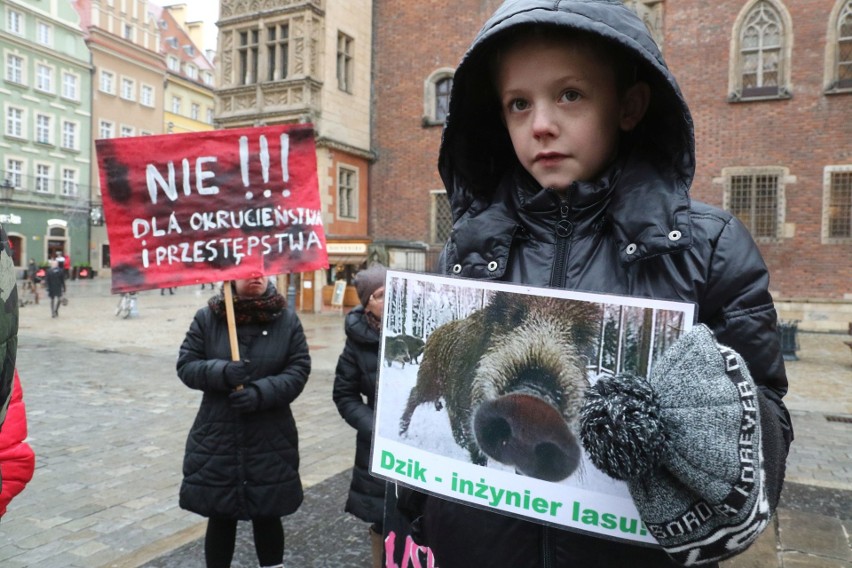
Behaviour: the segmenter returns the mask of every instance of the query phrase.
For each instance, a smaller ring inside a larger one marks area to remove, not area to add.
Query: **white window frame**
[[[63,71],[62,76],[61,96],[67,100],[78,101],[80,100],[79,95],[79,89],[80,79],[79,75],[67,71]]]
[[[116,87],[116,76],[114,72],[102,69],[99,74],[99,90],[104,93],[114,95]]]
[[[115,137],[115,123],[111,121],[101,119],[99,123],[99,131],[98,129],[100,139],[109,139]]]
[[[171,103],[171,112],[174,114],[181,115],[182,101],[181,97],[176,96],[172,96]]]
[[[12,34],[20,36],[24,34],[25,25],[24,14],[7,6],[6,27],[6,31]]]
[[[73,121],[63,120],[62,123],[62,141],[61,148],[68,150],[79,150],[78,146],[79,138],[79,123]]]
[[[121,90],[120,97],[124,100],[131,101],[135,101],[135,82],[132,78],[126,77],[121,77]]]
[[[847,237],[831,237],[829,233],[830,225],[830,217],[832,201],[832,175],[836,173],[852,173],[852,164],[846,164],[842,165],[830,165],[824,167],[823,183],[822,218],[821,240],[823,244],[848,244],[852,243],[852,234]]]
[[[359,217],[359,168],[351,165],[341,164],[337,164],[336,187],[337,208],[336,215],[337,220],[346,221],[357,221]],[[352,177],[348,177],[349,185],[344,187],[342,177],[343,173],[348,174]],[[344,204],[347,205],[344,211]]]
[[[167,66],[169,70],[176,72],[180,72],[180,60],[176,56],[170,55],[167,58]]]
[[[37,162],[35,163],[34,190],[36,193],[47,194],[52,193],[51,188],[51,172],[52,164]]]
[[[135,136],[135,127],[128,125],[121,124],[119,131],[119,137],[131,137]]]
[[[198,103],[192,102],[191,105],[190,112],[190,116],[192,120],[196,120],[196,121],[200,120],[200,106]]]
[[[6,136],[9,136],[21,139],[26,137],[25,125],[27,117],[27,112],[25,108],[15,106],[11,105],[7,105],[5,114],[6,120],[6,126],[4,130]]]
[[[186,74],[190,79],[197,80],[198,78],[198,69],[195,65],[191,64],[187,64],[186,67]]]
[[[46,113],[36,112],[34,118],[34,141],[39,144],[48,145],[53,145],[53,116]]]
[[[77,169],[62,166],[61,177],[60,194],[67,197],[75,197],[78,195],[79,183],[79,172]]]
[[[39,20],[36,23],[36,42],[42,45],[50,47],[53,45],[53,27],[46,22]]]
[[[26,160],[15,156],[7,156],[5,166],[5,180],[9,181],[14,188],[20,190],[23,188],[23,179],[26,169]]]
[[[155,90],[153,86],[142,83],[140,87],[140,104],[147,107],[154,107],[155,103]]]
[[[5,79],[10,82],[22,85],[26,83],[26,58],[23,56],[16,53],[7,53],[6,57],[5,72]],[[13,65],[13,61],[18,64]]]
[[[212,125],[214,124],[214,119],[215,115],[214,110],[213,108],[207,107],[206,110],[206,123]]]
[[[54,93],[54,84],[53,79],[54,71],[53,67],[44,63],[37,63],[35,73],[35,89],[45,93]]]

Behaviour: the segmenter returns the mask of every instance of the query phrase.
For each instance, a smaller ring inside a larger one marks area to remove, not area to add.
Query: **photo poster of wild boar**
[[[627,372],[646,376],[668,346],[693,326],[694,304],[559,290],[389,270],[387,276],[371,469],[373,475],[446,498],[555,526],[636,542],[655,543],[642,524],[625,484],[601,473],[585,456],[578,435],[578,415],[585,389],[601,377]]]

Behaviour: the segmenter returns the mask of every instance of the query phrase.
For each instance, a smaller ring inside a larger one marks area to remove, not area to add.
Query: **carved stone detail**
[[[663,25],[664,21],[664,4],[663,0],[624,0],[625,5],[635,12],[642,20],[662,52],[663,49],[664,35]]]
[[[238,111],[245,110],[249,110],[256,109],[257,105],[257,99],[256,94],[252,93],[250,94],[242,95],[234,97],[234,110]]]

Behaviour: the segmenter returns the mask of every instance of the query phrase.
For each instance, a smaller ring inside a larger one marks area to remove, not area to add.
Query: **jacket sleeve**
[[[303,327],[299,319],[294,312],[287,310],[282,317],[288,318],[285,329],[289,330],[288,350],[285,363],[278,374],[262,377],[251,382],[260,390],[261,396],[260,409],[267,409],[290,404],[298,397],[305,388],[311,369],[311,361],[309,349]]]
[[[177,363],[177,373],[182,382],[190,388],[205,391],[231,391],[225,380],[224,370],[229,360],[225,359],[207,359],[205,344],[208,340],[210,319],[209,308],[203,308],[196,313],[188,331],[180,348]]]
[[[373,427],[373,409],[366,404],[361,392],[361,386],[362,372],[357,359],[357,346],[348,338],[343,350],[339,357],[335,372],[335,376],[332,397],[342,418],[361,435],[372,435]]]
[[[19,376],[15,370],[13,389],[6,419],[0,432],[0,478],[2,482],[0,489],[0,518],[4,515],[9,502],[16,496],[21,493],[32,478],[35,465],[35,454],[30,445],[24,441],[27,437],[27,424],[26,413]]]
[[[761,426],[769,494],[778,497],[783,480],[786,458],[793,434],[790,416],[782,399],[789,388],[777,328],[777,315],[769,290],[769,276],[767,267],[748,230],[733,216],[726,224],[719,237],[710,266],[708,297],[717,298],[718,302],[702,305],[700,319],[705,319],[719,342],[737,351],[746,362],[761,396]]]
[[[15,275],[16,274],[10,248],[5,229],[0,224],[0,426],[2,426],[6,414],[12,391],[14,371],[16,364],[18,324],[18,292]]]

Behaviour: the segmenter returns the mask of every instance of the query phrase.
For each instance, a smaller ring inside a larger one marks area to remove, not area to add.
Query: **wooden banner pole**
[[[231,352],[232,361],[240,361],[239,347],[237,337],[233,301],[233,294],[230,281],[225,281],[223,285],[224,300]]]
[[[230,345],[232,361],[240,361],[239,345],[237,337],[233,301],[233,294],[230,281],[224,281],[223,287],[224,300]],[[235,390],[241,390],[244,386],[238,385]]]

